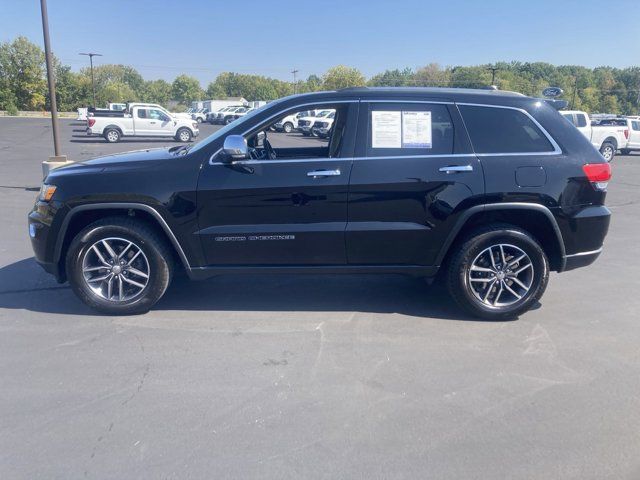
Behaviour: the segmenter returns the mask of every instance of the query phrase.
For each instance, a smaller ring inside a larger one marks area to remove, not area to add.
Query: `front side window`
[[[148,118],[155,120],[166,121],[170,120],[169,119],[165,113],[159,110],[155,109],[149,109],[148,112]]]
[[[460,109],[474,149],[476,153],[485,154],[514,153],[531,153],[554,152],[554,147],[537,125],[525,114],[518,110],[508,108],[460,105]]]
[[[454,137],[454,127],[447,105],[422,103],[370,103],[368,115],[369,120],[367,146],[367,157],[393,156],[449,155],[453,153]]]
[[[345,139],[351,103],[340,103],[322,110],[314,110],[320,113],[316,115],[305,106],[305,110],[290,110],[271,120],[257,131],[247,137],[247,143],[253,151],[252,156],[261,160],[276,159],[335,158],[340,156]],[[298,118],[297,125],[290,121],[294,116]]]

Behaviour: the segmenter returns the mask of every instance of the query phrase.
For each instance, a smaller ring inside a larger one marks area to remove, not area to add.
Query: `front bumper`
[[[66,278],[60,267],[59,263],[54,259],[56,238],[52,233],[51,227],[53,218],[49,205],[38,202],[32,211],[28,214],[28,230],[30,239],[36,262],[48,273],[52,274],[58,282],[64,282]]]

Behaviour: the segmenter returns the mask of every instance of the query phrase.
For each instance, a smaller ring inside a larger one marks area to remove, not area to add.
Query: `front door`
[[[631,149],[636,150],[640,149],[640,120],[632,120],[628,123],[630,123],[629,136],[629,140],[627,146],[627,148]]]
[[[472,150],[455,106],[436,103],[399,101],[395,103],[387,102],[361,104],[356,154],[351,177],[349,199],[349,217],[346,234],[348,263],[355,265],[435,265],[438,253],[459,213],[485,192],[482,168]]]
[[[172,119],[160,110],[153,108],[137,108],[134,119],[136,132],[138,135],[157,136],[162,136],[173,130]]]
[[[199,233],[208,266],[223,265],[342,265],[346,263],[345,242],[348,187],[353,155],[353,141],[358,103],[339,104],[340,131],[326,139],[304,137],[299,132],[284,133],[272,132],[269,127],[285,116],[296,112],[287,111],[263,125],[257,125],[245,134],[253,158],[229,163],[223,161],[220,153],[204,166],[198,185]],[[266,132],[266,143],[256,132]]]

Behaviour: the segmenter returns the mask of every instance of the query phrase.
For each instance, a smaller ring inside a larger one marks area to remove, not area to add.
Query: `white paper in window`
[[[432,148],[432,119],[430,111],[402,111],[402,148]]]
[[[402,148],[401,111],[372,111],[372,148]]]

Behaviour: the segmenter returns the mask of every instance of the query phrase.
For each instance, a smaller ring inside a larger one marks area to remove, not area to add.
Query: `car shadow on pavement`
[[[428,285],[424,279],[398,275],[223,275],[204,281],[193,282],[184,276],[177,276],[163,297],[152,310],[171,311],[202,311],[223,312],[228,311],[337,312],[394,313],[418,317],[463,321],[484,321],[466,314],[457,307],[440,284]],[[57,284],[53,278],[43,272],[32,257],[0,268],[0,308],[19,309],[49,313],[77,315],[102,315],[85,306],[73,293],[67,284]]]

